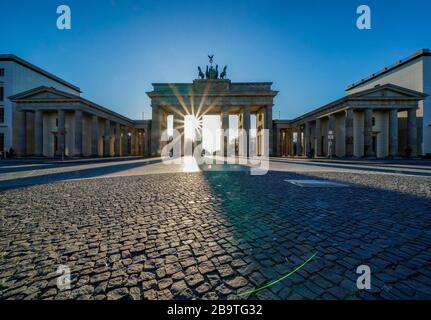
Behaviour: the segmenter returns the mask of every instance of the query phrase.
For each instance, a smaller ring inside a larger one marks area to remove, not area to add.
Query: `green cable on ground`
[[[317,252],[314,253],[314,254],[300,265],[290,272],[282,277],[267,284],[259,288],[249,291],[239,294],[236,295],[239,296],[240,296],[252,294],[259,292],[284,280],[298,271],[311,261],[317,254]]]

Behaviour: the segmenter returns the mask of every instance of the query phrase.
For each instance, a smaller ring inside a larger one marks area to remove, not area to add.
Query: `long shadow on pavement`
[[[250,297],[264,299],[431,299],[431,272],[427,271],[431,263],[431,202],[429,198],[351,183],[345,188],[299,187],[284,180],[288,179],[307,180],[327,180],[312,173],[306,175],[287,172],[271,172],[263,176],[251,176],[246,172],[204,172],[205,179],[220,199],[224,218],[235,236],[227,240],[247,254],[243,259],[247,264],[238,271],[250,280],[255,289],[287,274],[317,251],[317,256],[303,268],[287,279]],[[356,268],[364,264],[370,266],[372,274],[372,290],[358,290]]]
[[[411,175],[424,176],[431,176],[431,172],[425,172],[418,168],[412,168],[407,170],[407,168],[399,167],[398,169],[391,167],[384,168],[360,167],[352,165],[351,166],[347,165],[337,165],[336,163],[318,162],[311,162],[305,161],[301,162],[297,161],[282,160],[274,159],[270,159],[271,162],[275,162],[305,166],[324,167],[342,169],[351,169],[359,171],[367,171],[385,173],[391,173]],[[365,166],[367,165],[359,163],[357,165]],[[422,171],[413,171],[416,169]],[[377,166],[378,164],[373,165]]]
[[[67,161],[42,159],[42,160],[37,159],[29,160],[25,159],[13,160],[6,160],[0,161],[0,174],[5,173],[11,173],[27,171],[32,170],[39,170],[55,168],[73,167],[82,165],[103,163],[116,162],[145,159],[143,158],[134,157],[130,158],[114,158],[94,158],[74,160],[65,160]]]
[[[78,179],[87,179],[110,174],[121,171],[128,170],[160,162],[158,159],[145,162],[131,163],[119,164],[108,166],[84,169],[67,172],[51,173],[44,175],[31,176],[8,180],[0,181],[0,191],[13,189],[23,187],[44,184],[67,180]]]

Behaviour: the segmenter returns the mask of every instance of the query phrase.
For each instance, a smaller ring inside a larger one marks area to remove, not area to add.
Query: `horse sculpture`
[[[204,79],[205,77],[204,72],[203,74],[202,70],[200,66],[198,66],[199,73],[199,77],[200,79]]]
[[[227,70],[227,66],[226,65],[223,69],[222,73],[220,75],[220,79],[225,79],[227,75],[226,70]]]

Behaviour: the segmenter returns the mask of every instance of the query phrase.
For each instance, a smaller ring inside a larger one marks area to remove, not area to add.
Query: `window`
[[[4,87],[0,86],[0,101],[4,101]]]
[[[4,123],[4,108],[0,108],[0,123]]]
[[[0,68],[0,77],[3,77],[5,73],[5,69],[4,68]]]

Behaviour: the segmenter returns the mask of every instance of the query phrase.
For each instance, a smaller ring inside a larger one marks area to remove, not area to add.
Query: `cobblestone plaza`
[[[127,158],[129,159],[54,162],[50,161],[13,161],[1,163],[0,171],[0,299],[431,299],[431,293],[431,176],[431,163],[426,161],[344,161],[271,159],[269,173],[261,176],[250,176],[247,167],[233,165],[227,168],[201,167],[195,172],[184,172],[180,166],[167,166],[154,159]],[[368,265],[371,270],[371,290],[358,290],[356,269],[359,265]],[[340,181],[347,187],[301,187],[285,180],[312,180]],[[72,284],[69,290],[59,290],[57,281],[59,264],[70,267]],[[292,275],[267,289],[252,293],[256,289],[289,273],[315,253],[314,259]]]

